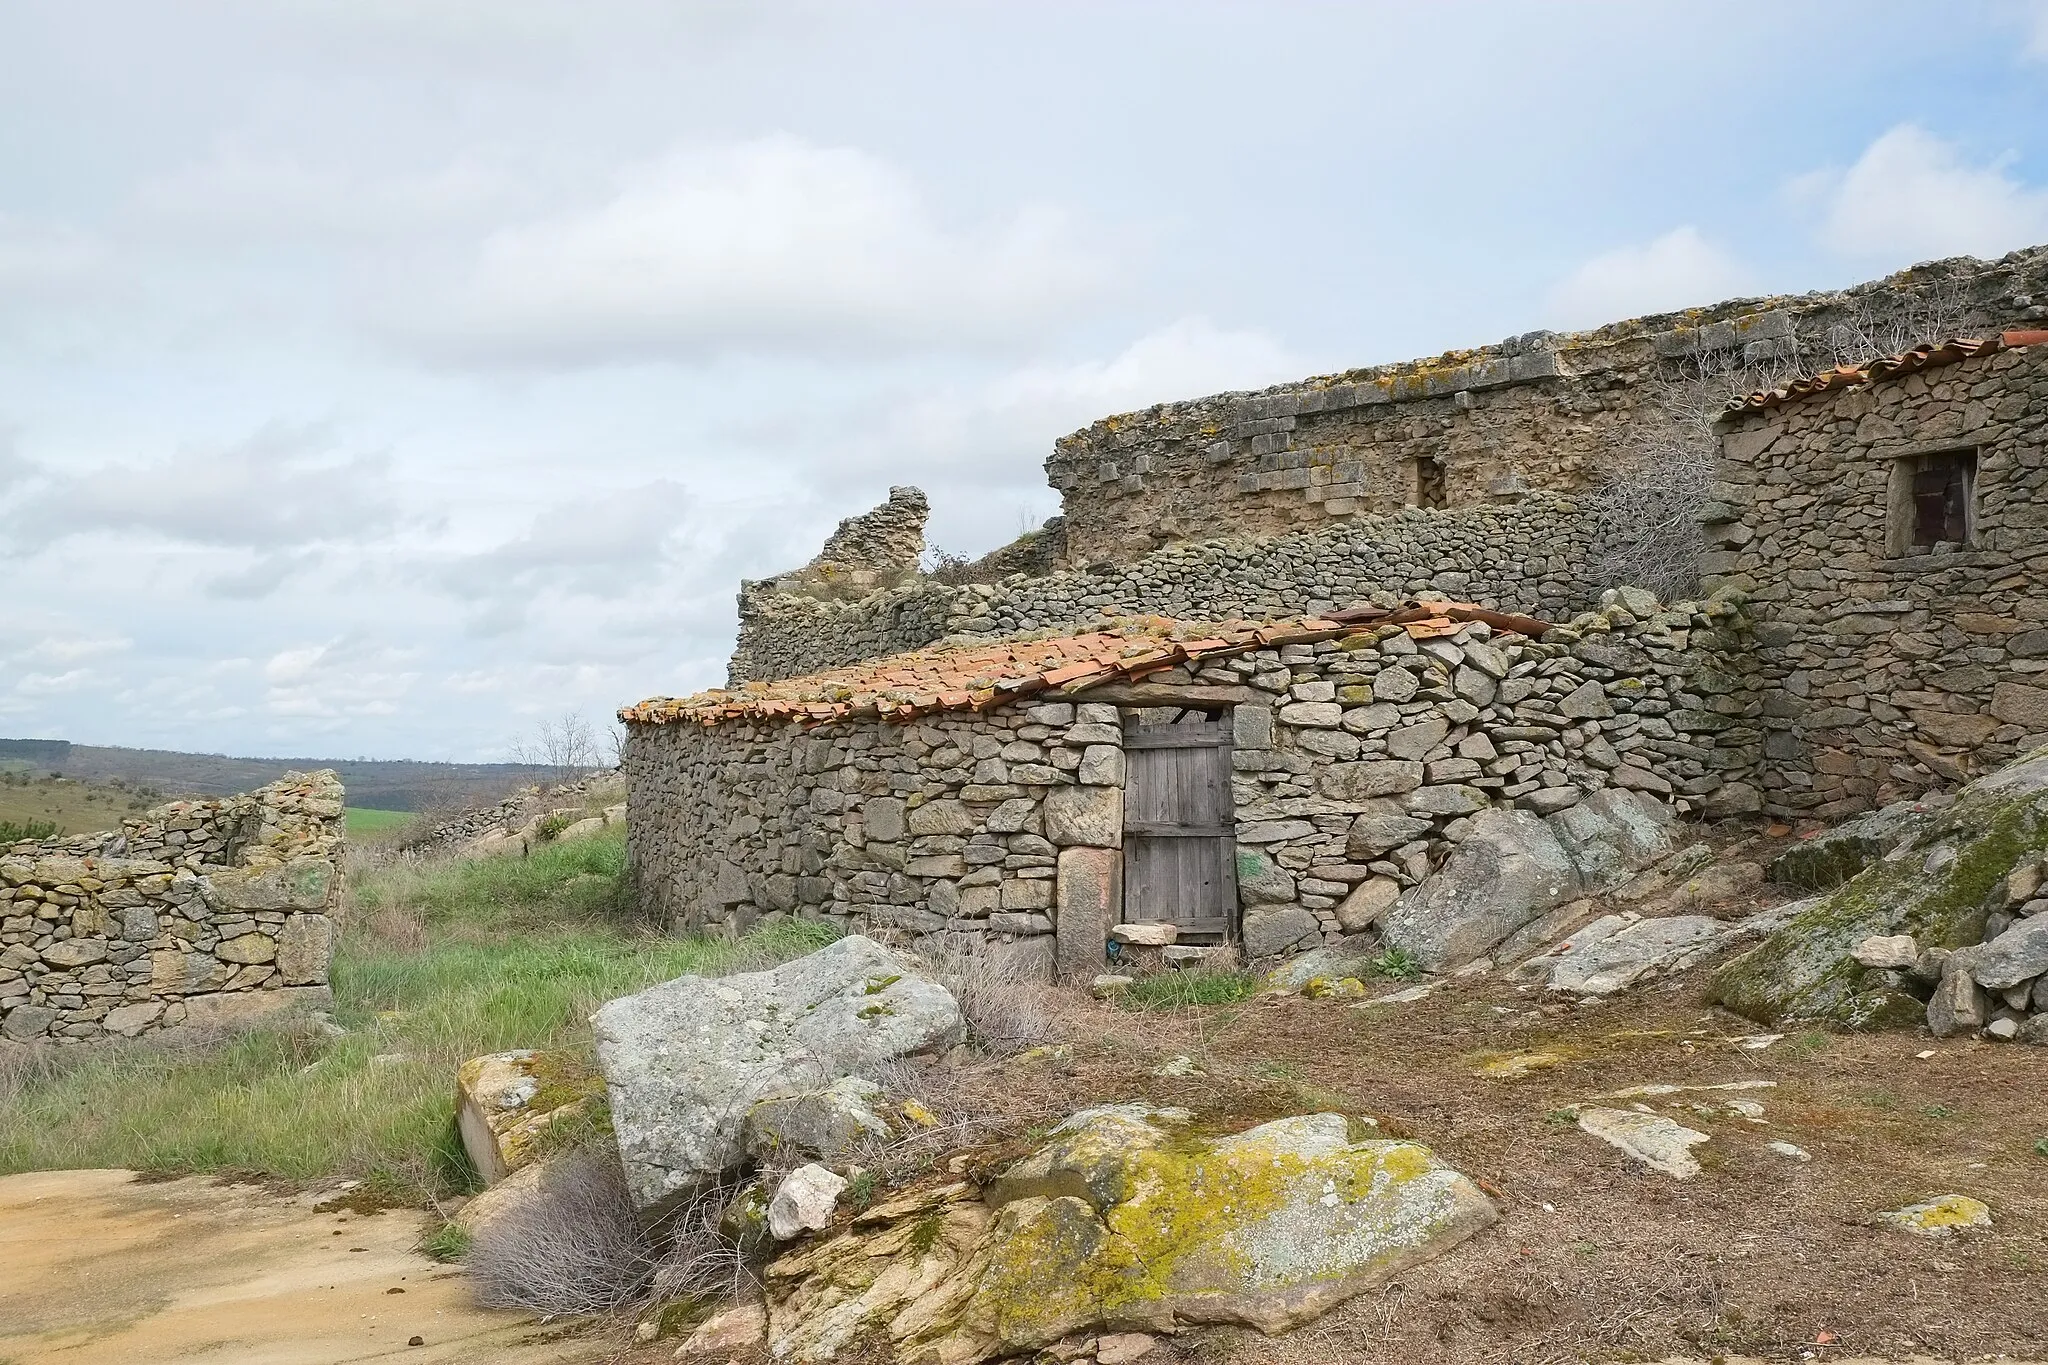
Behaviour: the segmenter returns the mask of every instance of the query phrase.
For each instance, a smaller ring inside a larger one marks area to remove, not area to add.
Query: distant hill
[[[60,740],[0,739],[0,769],[39,774],[54,773],[86,783],[119,783],[150,790],[165,799],[186,795],[219,796],[249,790],[277,779],[286,771],[333,768],[342,779],[350,806],[410,811],[466,806],[497,801],[512,790],[531,783],[560,781],[562,774],[550,767],[520,764],[472,764],[320,758],[251,758],[78,744]]]

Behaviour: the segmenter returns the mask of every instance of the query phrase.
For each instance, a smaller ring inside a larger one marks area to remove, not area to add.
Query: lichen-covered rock
[[[590,1112],[599,1100],[603,1084],[570,1058],[523,1049],[470,1058],[457,1071],[457,1124],[465,1149],[487,1186],[495,1184],[533,1161],[541,1149],[540,1137],[555,1123]]]
[[[1604,996],[1624,989],[1647,977],[1686,967],[1712,949],[1727,927],[1706,916],[1682,915],[1640,920],[1615,926],[1610,933],[1582,933],[1553,963],[1548,982],[1550,989],[1585,996]]]
[[[713,979],[688,975],[608,1003],[591,1018],[629,1189],[642,1210],[663,1211],[744,1158],[744,1123],[754,1105],[765,1099],[822,1088],[833,1079],[885,1060],[950,1046],[963,1036],[958,1004],[944,987],[919,977],[904,960],[871,939],[854,935],[774,969]]]
[[[988,1189],[993,1216],[956,1189],[907,1208],[879,1233],[856,1229],[770,1266],[770,1350],[777,1360],[821,1362],[864,1333],[882,1333],[902,1358],[961,1365],[1038,1349],[1076,1332],[1098,1329],[1168,1331],[1196,1323],[1241,1323],[1272,1332],[1298,1326],[1417,1262],[1435,1257],[1495,1219],[1495,1208],[1471,1182],[1410,1142],[1351,1139],[1348,1119],[1332,1113],[1282,1119],[1227,1138],[1196,1138],[1171,1113],[1118,1106],[1075,1116],[1050,1143]]]
[[[1915,824],[1894,851],[1803,908],[1755,948],[1717,971],[1712,989],[1718,1002],[1758,1022],[1823,1021],[1855,1029],[1917,1024],[1925,1015],[1925,1003],[1894,975],[1872,974],[1854,956],[1857,947],[1872,937],[1909,934],[1922,949],[1964,949],[1979,944],[1992,908],[1988,902],[2011,870],[2048,849],[2048,755],[2026,758],[1963,788],[1954,803]]]
[[[1938,802],[1900,801],[1863,814],[1800,842],[1772,861],[1767,871],[1770,881],[1808,891],[1823,891],[1842,884],[1872,864],[1902,840],[1925,829],[1941,806]]]
[[[1880,1224],[1923,1237],[1944,1238],[1963,1232],[1992,1226],[1991,1211],[1987,1205],[1974,1197],[1957,1194],[1945,1194],[1923,1203],[1877,1214],[1874,1219]]]

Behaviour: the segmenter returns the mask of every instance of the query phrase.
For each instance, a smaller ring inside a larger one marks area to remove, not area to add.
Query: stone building
[[[1092,971],[1114,923],[1174,919],[1183,945],[1232,936],[1259,953],[1386,928],[1489,810],[1570,825],[1618,788],[1695,815],[1827,818],[1952,782],[2048,737],[2048,613],[2037,587],[2047,347],[2048,246],[1993,261],[1939,261],[1848,291],[1727,304],[1113,416],[1059,442],[1046,468],[1064,509],[1042,532],[943,575],[917,572],[925,503],[913,489],[843,525],[806,569],[745,585],[728,689],[626,709],[634,868],[648,901],[676,925],[734,925],[764,914],[827,915],[936,946],[989,945],[1035,970]],[[1770,383],[1691,435],[1720,479],[1701,513],[1705,600],[1671,607],[1601,579],[1604,527],[1588,494],[1634,448],[1691,420],[1682,404],[1760,376]],[[1955,322],[1997,322],[1983,336],[1831,368],[1813,361]]]
[[[1116,924],[1171,921],[1180,949],[1236,939],[1261,956],[1368,931],[1441,862],[1480,812],[1499,804],[1555,819],[1613,789],[1688,805],[1723,782],[1708,700],[1684,691],[1682,657],[1697,636],[1738,633],[1739,612],[1659,606],[1627,595],[1571,629],[1457,604],[1367,607],[1283,623],[1210,626],[1151,618],[1088,632],[921,651],[817,675],[631,706],[622,765],[632,793],[631,856],[643,901],[674,926],[743,928],[763,913],[822,916],[933,948],[986,949],[1034,975],[1093,976]]]
[[[1775,813],[1836,819],[1897,793],[1964,781],[2048,740],[2048,472],[2048,331],[2010,331],[1979,341],[1927,346],[1866,366],[1841,369],[1737,401],[1726,419],[1717,498],[1704,512],[1716,551],[1709,559],[1710,586],[1745,595],[1758,625],[1745,655],[1744,711],[1761,732],[1762,807]]]

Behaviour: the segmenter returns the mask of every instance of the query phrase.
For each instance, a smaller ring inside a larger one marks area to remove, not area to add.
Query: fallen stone
[[[676,1360],[704,1356],[726,1356],[743,1355],[766,1342],[768,1323],[765,1305],[759,1302],[748,1302],[724,1309],[707,1319],[685,1340],[675,1353]]]
[[[838,1197],[849,1185],[845,1179],[821,1165],[807,1164],[797,1168],[782,1180],[768,1206],[767,1216],[770,1235],[777,1241],[787,1241],[806,1231],[817,1231],[829,1226],[836,1210]]]
[[[1991,990],[2006,990],[2048,973],[2048,916],[2036,916],[2018,921],[1985,946],[1972,973],[1979,985]]]
[[[1373,877],[1357,883],[1333,911],[1340,927],[1347,934],[1360,933],[1375,924],[1397,901],[1401,893],[1401,887],[1390,878]]]
[[[1990,1008],[1988,997],[1967,969],[1952,963],[1945,969],[1942,979],[1926,1005],[1926,1023],[1936,1038],[1944,1038],[1977,1032],[1987,1022]]]
[[[1408,987],[1367,1000],[1359,1008],[1397,1004],[1415,1003],[1426,998],[1435,990],[1435,983],[1427,983]]]
[[[1091,983],[1091,994],[1097,999],[1109,999],[1127,992],[1134,984],[1134,978],[1128,976],[1113,974],[1102,974],[1095,977]]]
[[[1966,1231],[1991,1227],[1993,1222],[1989,1206],[1976,1198],[1958,1194],[1945,1194],[1927,1202],[1874,1215],[1877,1223],[1922,1237],[1945,1238]]]
[[[1792,1160],[1802,1163],[1810,1162],[1812,1158],[1808,1151],[1790,1142],[1781,1140],[1773,1140],[1766,1144],[1768,1150]]]
[[[688,975],[607,1004],[591,1017],[629,1190],[642,1211],[664,1212],[744,1158],[743,1128],[747,1114],[761,1100],[820,1089],[836,1078],[894,1058],[951,1047],[963,1038],[959,1007],[944,987],[915,975],[903,960],[870,938],[851,936],[774,969],[713,979]]]
[[[1177,926],[1173,921],[1121,922],[1110,930],[1110,941],[1136,946],[1166,946],[1175,943],[1177,936]]]
[[[515,1050],[468,1059],[457,1070],[457,1125],[464,1147],[486,1185],[494,1185],[536,1158],[542,1135],[556,1122],[587,1112],[603,1084],[562,1059],[530,1050]]]
[[[1362,964],[1358,957],[1329,948],[1317,948],[1289,959],[1266,974],[1263,982],[1268,988],[1292,993],[1302,991],[1312,980],[1355,976]]]
[[[765,1100],[754,1105],[747,1116],[745,1140],[747,1152],[758,1161],[792,1151],[825,1158],[835,1158],[865,1139],[888,1137],[889,1127],[872,1106],[883,1096],[883,1087],[862,1077],[845,1076],[820,1089]]]
[[[1581,1130],[1616,1147],[1648,1167],[1682,1180],[1697,1174],[1701,1168],[1690,1147],[1709,1141],[1709,1135],[1684,1127],[1665,1117],[1629,1111],[1595,1107],[1580,1110],[1577,1121]]]
[[[1851,955],[1858,964],[1867,968],[1888,969],[1913,969],[1919,960],[1920,950],[1911,935],[1881,935],[1868,937],[1857,944]]]

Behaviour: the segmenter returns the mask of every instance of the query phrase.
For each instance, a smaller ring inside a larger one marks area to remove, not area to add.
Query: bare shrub
[[[661,1251],[651,1281],[652,1298],[663,1301],[686,1298],[737,1298],[757,1282],[743,1249],[720,1231],[721,1216],[740,1186],[725,1182],[697,1196],[664,1227]]]
[[[1697,517],[1710,497],[1720,454],[1717,424],[1731,398],[1774,388],[1827,365],[1855,365],[1964,333],[1979,322],[1956,285],[1942,282],[1879,313],[1866,298],[1844,312],[1816,342],[1694,350],[1666,363],[1638,389],[1638,419],[1628,429],[1618,464],[1604,475],[1588,503],[1596,529],[1595,572],[1602,583],[1644,587],[1669,602],[1697,592],[1706,540]]]
[[[615,1149],[595,1144],[553,1160],[532,1193],[476,1229],[466,1261],[483,1306],[522,1308],[552,1316],[607,1313],[641,1298],[652,1283],[660,1261],[660,1251],[641,1230]]]
[[[1053,1006],[1056,988],[1023,976],[1018,970],[987,952],[949,954],[933,962],[932,975],[954,995],[968,1029],[970,1042],[981,1050],[1000,1055],[1050,1041],[1056,1034]]]

